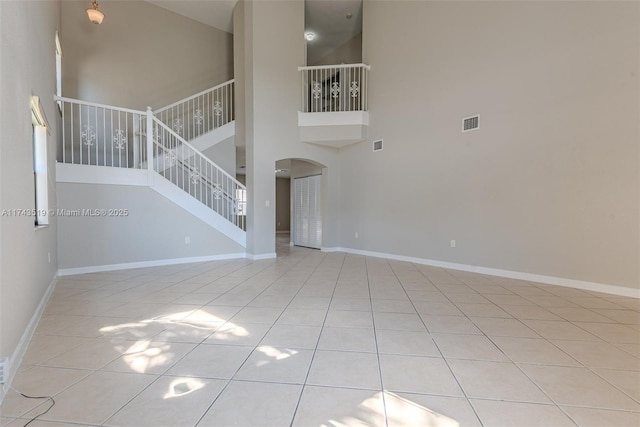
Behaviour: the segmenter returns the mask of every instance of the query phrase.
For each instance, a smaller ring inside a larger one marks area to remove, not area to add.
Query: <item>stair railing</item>
[[[60,103],[62,119],[62,143],[58,147],[58,161],[62,163],[129,168],[140,168],[142,163],[146,160],[143,141],[144,119],[147,112],[87,102],[61,97],[55,97]]]
[[[234,97],[235,80],[230,80],[221,84],[157,110],[154,113],[157,118],[185,140],[190,141],[214,129],[222,126],[234,120],[234,107],[233,103]]]
[[[204,155],[183,138],[156,117],[153,117],[151,134],[152,150],[152,157],[151,166],[153,170],[241,229],[246,230],[246,187]]]
[[[58,147],[58,159],[59,163],[139,169],[147,169],[150,183],[159,174],[241,229],[246,231],[246,187],[195,148],[179,134],[160,120],[148,106],[147,112],[87,102],[58,96],[54,99],[60,102],[62,115],[62,140]],[[214,125],[226,121],[233,120],[233,111],[225,113]]]

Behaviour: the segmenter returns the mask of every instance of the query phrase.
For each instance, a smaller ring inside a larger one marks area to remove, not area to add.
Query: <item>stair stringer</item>
[[[199,201],[156,172],[153,172],[153,182],[149,187],[194,216],[222,233],[226,236],[242,246],[246,248],[246,232],[233,224],[223,217],[203,204]]]

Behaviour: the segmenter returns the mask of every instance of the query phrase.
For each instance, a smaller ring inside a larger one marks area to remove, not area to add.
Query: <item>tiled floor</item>
[[[279,244],[279,259],[256,262],[237,260],[91,274],[60,279],[12,387],[35,396],[53,395],[56,406],[29,426],[99,425],[112,426],[439,426],[640,426],[640,302],[633,299],[340,253],[327,253]],[[21,426],[50,406],[49,401],[26,399],[10,389],[1,408],[0,425]]]

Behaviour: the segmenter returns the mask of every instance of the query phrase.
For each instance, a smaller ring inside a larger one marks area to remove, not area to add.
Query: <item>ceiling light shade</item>
[[[86,12],[89,19],[92,23],[97,24],[101,24],[103,21],[105,15],[99,10],[99,5],[96,1],[92,1],[92,8],[90,8],[86,9]]]

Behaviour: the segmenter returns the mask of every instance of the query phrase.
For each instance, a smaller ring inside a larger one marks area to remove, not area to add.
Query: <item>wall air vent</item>
[[[373,152],[380,151],[383,149],[383,140],[375,140],[377,141],[373,141]]]
[[[477,130],[479,127],[479,115],[475,115],[475,116],[464,118],[462,122],[462,132],[466,132],[474,130]]]

